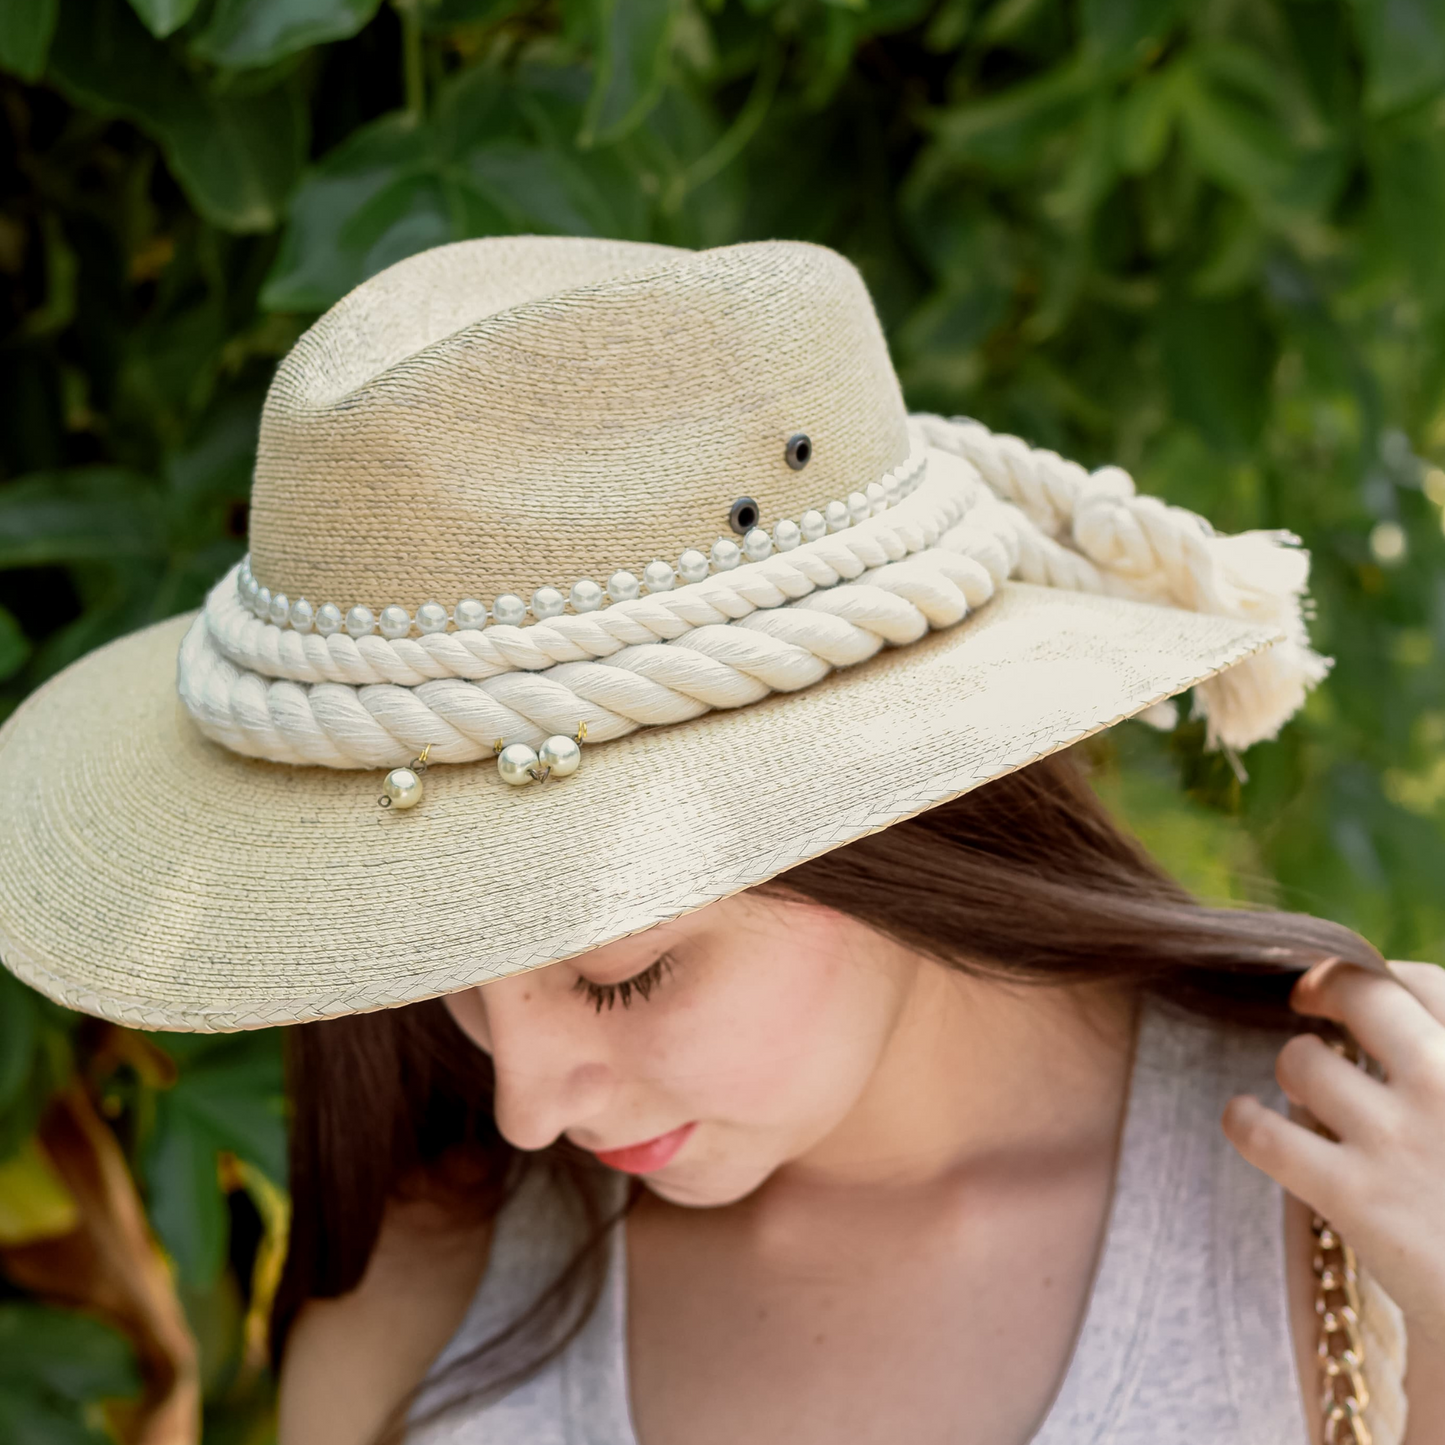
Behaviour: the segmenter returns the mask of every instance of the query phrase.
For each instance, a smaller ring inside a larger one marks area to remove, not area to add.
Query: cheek
[[[794,1132],[841,1117],[861,1093],[882,1050],[894,1001],[891,982],[881,971],[826,950],[801,952],[785,960],[729,960],[677,1006],[669,1031],[667,1072],[678,1096],[696,1107],[697,1115],[720,1122]]]

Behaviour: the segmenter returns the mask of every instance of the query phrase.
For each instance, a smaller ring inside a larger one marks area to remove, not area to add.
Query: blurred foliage
[[[123,632],[199,603],[206,585],[242,554],[257,412],[273,365],[315,314],[387,263],[444,240],[513,231],[597,234],[705,246],[764,236],[812,238],[852,256],[872,287],[912,406],[978,418],[1087,462],[1124,464],[1146,488],[1205,513],[1223,529],[1288,526],[1314,551],[1317,643],[1338,660],[1332,680],[1281,738],[1239,761],[1203,752],[1200,726],[1119,729],[1092,745],[1102,792],[1179,875],[1210,897],[1282,902],[1344,920],[1396,955],[1445,960],[1445,7],[1436,0],[391,0],[6,0],[0,11],[0,167],[0,715],[71,659]],[[144,1204],[198,1349],[208,1440],[263,1440],[271,1426],[259,1331],[286,1230],[278,1040],[148,1037],[66,1015],[0,978],[0,1434],[19,1439],[130,1438],[147,1410],[95,1403],[135,1394],[137,1375],[95,1298],[56,1308],[34,1260],[124,1211],[124,1189],[99,1206],[81,1189],[53,1111],[92,1101]],[[158,1356],[139,1346],[151,1400]]]

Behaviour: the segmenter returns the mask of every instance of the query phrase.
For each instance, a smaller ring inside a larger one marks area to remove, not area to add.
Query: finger
[[[1382,1064],[1391,1080],[1405,1081],[1424,1068],[1439,1069],[1439,1055],[1445,1052],[1445,1028],[1409,989],[1395,979],[1335,959],[1304,974],[1293,989],[1289,1002],[1299,1012],[1332,1020],[1349,1028],[1364,1049]]]
[[[1431,963],[1390,961],[1387,967],[1439,1022],[1445,1025],[1445,967]]]
[[[1380,1121],[1393,1104],[1386,1086],[1333,1050],[1322,1038],[1304,1032],[1289,1039],[1278,1054],[1275,1071],[1278,1083],[1292,1103],[1299,1104],[1343,1141],[1364,1142],[1377,1132]]]
[[[1232,1097],[1223,1112],[1222,1123],[1227,1138],[1239,1154],[1317,1212],[1334,1218],[1345,1165],[1344,1145],[1328,1140],[1302,1125],[1289,1120],[1249,1094]]]

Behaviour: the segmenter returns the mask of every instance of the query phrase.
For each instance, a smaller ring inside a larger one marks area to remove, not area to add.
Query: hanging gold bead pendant
[[[411,809],[421,802],[424,792],[422,776],[428,769],[428,759],[431,743],[409,765],[392,769],[383,780],[383,792],[377,801],[381,807],[402,810]]]
[[[509,786],[523,786],[532,782],[545,782],[552,777],[564,777],[576,772],[581,763],[581,745],[586,736],[586,723],[581,721],[574,736],[552,735],[536,750],[521,742],[507,744],[500,738],[494,745],[499,775]]]

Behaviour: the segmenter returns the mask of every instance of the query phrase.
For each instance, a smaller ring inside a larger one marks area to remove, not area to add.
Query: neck
[[[1028,1164],[1114,1147],[1127,1098],[1137,1017],[1137,995],[1096,985],[1051,988],[982,981],[922,959],[869,1085],[844,1120],[811,1150],[782,1169],[769,1181],[769,1191],[812,1193],[837,1187],[894,1190],[959,1179],[999,1163]]]

